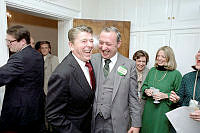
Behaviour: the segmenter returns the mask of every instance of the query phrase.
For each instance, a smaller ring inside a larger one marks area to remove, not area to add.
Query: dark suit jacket
[[[70,52],[66,58],[61,62],[52,74],[49,80],[48,87],[47,99],[46,104],[46,113],[47,119],[50,123],[52,126],[56,128],[57,132],[62,133],[90,133],[91,120],[92,114],[92,107],[94,96],[94,92],[90,87],[88,82],[81,68],[71,52]]]
[[[20,133],[27,128],[31,133],[31,130],[35,131],[41,124],[43,118],[44,112],[44,93],[43,89],[44,69],[44,63],[42,55],[31,47],[32,46],[27,46],[27,47],[11,56],[8,61],[4,66],[0,67],[0,86],[6,85],[6,87],[3,104],[0,120],[0,131],[5,130],[9,130],[20,131]]]

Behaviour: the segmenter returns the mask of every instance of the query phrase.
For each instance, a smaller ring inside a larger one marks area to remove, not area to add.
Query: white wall
[[[98,13],[99,11],[98,6],[100,2],[99,0],[81,0],[81,18],[94,19],[98,19]]]
[[[80,11],[81,7],[81,0],[44,0],[42,1],[47,1],[57,5],[63,6],[71,9],[78,10]]]
[[[83,15],[82,18],[88,18],[104,20],[118,20],[123,21],[127,20],[131,21],[130,47],[129,52],[129,58],[132,58],[132,56],[136,50],[143,49],[149,53],[150,57],[149,67],[152,67],[154,63],[155,51],[157,51],[159,47],[166,45],[171,46],[174,50],[176,58],[178,65],[178,70],[180,70],[182,74],[184,74],[192,70],[190,66],[194,64],[194,56],[200,47],[199,43],[200,21],[200,14],[199,10],[200,2],[199,0],[164,0],[160,1],[144,0],[93,0],[99,6],[94,5],[96,9],[91,10],[86,8],[88,5],[87,0],[83,5],[83,0],[82,1],[82,6],[85,7],[81,9]],[[177,41],[176,37],[182,38]],[[185,51],[188,47],[192,48],[186,51]],[[179,32],[184,32],[182,33],[177,33],[177,28]],[[180,62],[184,59],[184,64]],[[183,51],[188,52],[186,54],[181,51]],[[180,12],[186,12],[183,14]],[[185,7],[184,9],[180,7]],[[179,34],[180,36],[176,36]]]
[[[6,12],[6,6],[5,8],[6,3],[4,1],[0,0],[0,19],[1,17],[0,25],[1,29],[0,36],[0,67],[5,64],[8,58],[8,48],[7,48],[5,40],[6,36],[6,29],[7,25],[6,14],[2,12]],[[3,99],[5,91],[5,87],[3,86],[4,87],[0,87],[0,109],[1,111],[3,101]],[[1,112],[0,113],[1,115]]]

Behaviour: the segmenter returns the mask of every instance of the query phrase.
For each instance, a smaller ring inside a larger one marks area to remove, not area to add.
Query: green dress
[[[181,82],[182,77],[179,71],[175,70],[171,71],[167,70],[160,71],[162,70],[158,70],[154,67],[152,68],[151,68],[146,78],[142,87],[143,94],[143,98],[146,99],[146,102],[144,106],[144,110],[142,118],[142,124],[141,133],[169,133],[170,128],[169,126],[169,122],[165,114],[167,112],[168,112],[173,109],[172,106],[173,103],[167,99],[160,100],[160,103],[158,104],[153,103],[154,99],[151,97],[147,96],[144,92],[145,89],[150,89],[148,88],[153,87],[159,89],[161,93],[162,92],[169,95],[168,96],[169,98],[170,93],[172,90],[174,91],[178,90],[179,87]]]

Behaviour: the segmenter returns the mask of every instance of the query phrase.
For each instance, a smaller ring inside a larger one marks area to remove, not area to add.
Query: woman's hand
[[[145,89],[145,92],[147,96],[152,96],[153,92],[153,89]]]
[[[168,97],[168,95],[164,93],[160,92],[157,93],[153,95],[153,99],[158,100],[167,99]]]
[[[190,118],[194,119],[192,120],[200,121],[200,110],[197,110],[191,113],[190,114]]]
[[[169,97],[170,101],[172,101],[173,103],[177,103],[180,99],[180,97],[173,91],[171,91],[170,98]]]

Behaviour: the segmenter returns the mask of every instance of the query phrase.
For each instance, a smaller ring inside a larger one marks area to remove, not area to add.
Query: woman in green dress
[[[144,106],[144,110],[142,118],[142,124],[141,133],[169,133],[170,127],[170,123],[167,118],[165,114],[167,112],[168,112],[173,109],[172,104],[174,103],[169,100],[169,96],[171,91],[175,91],[178,89],[181,82],[182,77],[180,73],[176,68],[176,63],[174,54],[173,50],[169,47],[167,46],[163,46],[157,51],[155,59],[155,67],[151,68],[146,78],[142,87],[143,94],[143,98],[147,100]]]

